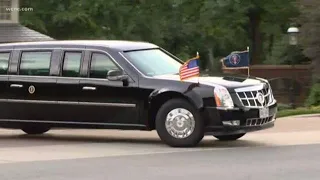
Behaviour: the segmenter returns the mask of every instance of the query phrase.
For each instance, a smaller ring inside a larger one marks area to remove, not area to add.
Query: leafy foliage
[[[278,58],[283,58],[280,56],[273,56],[276,43],[280,41],[286,32],[290,19],[298,15],[298,10],[293,3],[296,0],[275,0],[271,1],[261,0],[166,0],[157,1],[137,0],[97,0],[93,1],[85,0],[22,0],[22,6],[34,8],[34,12],[21,12],[21,20],[22,24],[58,39],[120,39],[144,41],[148,41],[159,45],[183,59],[187,59],[196,55],[197,50],[200,54],[202,68],[207,68],[213,71],[218,71],[220,63],[219,60],[233,51],[244,50],[249,46],[251,51],[252,63],[262,63],[267,57]]]
[[[314,73],[314,79],[316,80],[320,79],[320,45],[319,47],[320,41],[320,10],[319,12],[320,1],[316,0],[299,0],[299,2],[301,14],[299,18],[299,21],[301,25],[301,35],[302,43],[304,50],[304,54],[311,59],[312,59],[312,65]]]
[[[306,105],[309,106],[319,106],[320,104],[320,83],[315,83],[312,87],[308,98],[306,102]]]
[[[267,55],[266,60],[262,63],[267,64],[281,65],[284,64],[306,64],[310,62],[310,59],[303,54],[303,49],[300,45],[294,46],[289,46],[287,36],[283,36],[283,37],[276,41],[273,46],[269,53]]]
[[[313,106],[311,107],[301,107],[294,109],[286,109],[282,110],[277,113],[277,118],[291,116],[301,115],[308,114],[319,114],[320,112],[320,106]]]

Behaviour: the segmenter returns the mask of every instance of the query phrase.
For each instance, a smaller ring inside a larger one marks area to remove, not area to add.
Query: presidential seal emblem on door
[[[30,94],[34,94],[35,90],[35,88],[32,84],[30,87],[29,85],[28,91]]]

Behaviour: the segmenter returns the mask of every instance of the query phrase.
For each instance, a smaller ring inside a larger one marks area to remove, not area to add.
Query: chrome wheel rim
[[[165,126],[168,133],[173,137],[181,139],[189,137],[193,132],[195,128],[195,121],[194,117],[191,112],[183,108],[178,108],[171,110],[166,117]]]

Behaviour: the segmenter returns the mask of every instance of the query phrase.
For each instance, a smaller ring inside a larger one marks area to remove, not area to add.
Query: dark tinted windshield
[[[125,52],[125,54],[128,60],[141,72],[145,75],[148,76],[154,76],[168,74],[177,74],[179,71],[179,69],[182,64],[164,52],[160,49],[152,49],[148,50],[144,50]]]

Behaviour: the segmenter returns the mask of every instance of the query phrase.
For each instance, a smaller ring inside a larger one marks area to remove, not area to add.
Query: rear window
[[[81,59],[82,53],[80,52],[66,52],[64,57],[63,66],[62,76],[67,77],[78,77],[80,73]]]
[[[20,69],[19,74],[24,75],[44,76],[48,76],[50,71],[50,64],[51,56],[51,52],[23,52],[21,58]]]
[[[10,56],[10,53],[8,52],[0,52],[0,74],[7,74],[8,68],[8,64]]]

